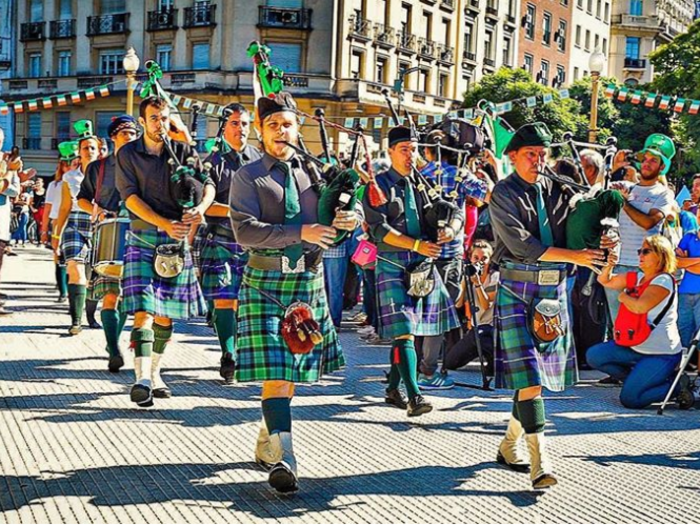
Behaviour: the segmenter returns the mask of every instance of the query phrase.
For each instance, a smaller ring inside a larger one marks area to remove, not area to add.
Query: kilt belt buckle
[[[290,261],[288,257],[283,255],[281,258],[281,272],[284,274],[298,274],[303,273],[306,269],[306,262],[304,256],[300,257],[295,267],[293,269],[290,265]]]
[[[560,281],[560,270],[539,270],[538,273],[538,285],[545,286],[558,285]]]

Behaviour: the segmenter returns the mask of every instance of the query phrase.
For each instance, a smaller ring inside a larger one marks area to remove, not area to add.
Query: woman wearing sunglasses
[[[618,256],[612,253],[598,280],[605,288],[619,291],[619,300],[622,306],[615,323],[614,340],[591,347],[587,353],[587,359],[592,368],[602,371],[624,382],[619,400],[626,408],[642,408],[663,400],[671,385],[675,371],[681,359],[681,341],[677,323],[678,319],[676,285],[672,275],[678,266],[672,244],[662,235],[654,235],[645,238],[639,253],[639,271],[631,274],[612,274]]]

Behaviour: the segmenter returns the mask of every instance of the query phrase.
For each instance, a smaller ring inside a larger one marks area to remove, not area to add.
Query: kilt
[[[81,211],[72,211],[69,216],[68,220],[61,239],[60,248],[65,257],[66,261],[74,260],[84,263],[89,263],[90,254],[92,246],[92,224],[90,219],[90,215]]]
[[[542,285],[509,280],[501,278],[496,298],[495,322],[497,330],[497,342],[495,356],[496,387],[516,390],[534,386],[542,386],[552,391],[560,391],[576,382],[578,374],[568,307],[567,280],[563,280],[557,285]],[[528,325],[528,310],[530,303],[537,299],[558,299],[561,307],[562,325],[567,328],[566,334],[547,344],[540,344],[533,340]],[[535,265],[531,265],[507,262],[502,267],[523,270],[536,270],[542,268]],[[566,265],[548,265],[547,269],[565,269]]]
[[[321,375],[341,369],[345,363],[338,337],[330,317],[324,287],[322,264],[317,273],[306,271],[299,274],[284,274],[278,271],[265,271],[245,267],[239,295],[240,305],[238,312],[238,334],[236,343],[237,359],[236,380],[240,382],[279,380],[301,383],[317,382]],[[308,303],[312,308],[314,317],[319,324],[323,335],[323,342],[304,355],[291,353],[281,335],[281,322],[286,312],[279,306],[261,294],[259,289],[276,298],[286,306],[298,300]]]
[[[441,335],[460,326],[456,310],[437,268],[432,271],[436,286],[427,297],[417,298],[408,295],[405,283],[405,270],[387,261],[391,261],[405,268],[409,265],[424,260],[423,256],[407,251],[399,252],[380,252],[377,260],[376,277],[379,308],[379,325],[380,335],[385,338],[394,338],[402,335],[429,336]]]
[[[203,294],[206,300],[231,300],[238,299],[238,295],[244,268],[248,259],[248,255],[239,244],[228,238],[210,233],[204,240],[201,246],[200,259],[200,278]]]
[[[207,224],[200,224],[197,230],[192,244],[190,248],[190,251],[192,255],[193,263],[197,273],[198,278],[201,277],[201,251],[207,236],[206,234],[208,226]]]
[[[113,294],[120,296],[122,292],[121,287],[121,281],[113,278],[102,276],[93,271],[93,275],[88,286],[88,298],[92,300],[99,300],[108,294]]]
[[[206,312],[206,305],[198,282],[196,278],[190,252],[186,250],[184,269],[178,276],[168,279],[158,277],[153,268],[155,250],[151,245],[170,244],[176,242],[164,232],[149,229],[147,230],[135,229],[131,231],[139,238],[127,233],[123,287],[123,296],[124,310],[128,313],[147,312],[155,316],[186,320],[192,317],[203,316]]]

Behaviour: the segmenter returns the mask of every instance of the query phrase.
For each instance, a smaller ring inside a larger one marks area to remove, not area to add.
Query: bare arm
[[[635,298],[623,292],[619,297],[620,303],[625,305],[631,312],[640,314],[649,312],[650,310],[658,305],[670,295],[670,291],[662,286],[654,285],[650,285],[639,298]]]
[[[632,220],[634,222],[643,229],[648,230],[654,227],[665,218],[662,211],[655,209],[650,210],[649,214],[643,213],[627,202],[625,202],[623,209]]]
[[[72,208],[72,196],[70,192],[70,188],[68,184],[62,181],[60,190],[61,194],[59,210],[59,214],[54,227],[54,233],[53,235],[60,238],[62,235]]]

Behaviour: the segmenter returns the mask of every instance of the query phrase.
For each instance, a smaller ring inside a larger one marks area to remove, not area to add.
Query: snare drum
[[[126,246],[126,237],[130,222],[128,218],[118,218],[116,219],[108,219],[96,225],[93,242],[92,266],[95,272],[102,276],[118,279],[122,278],[123,274],[124,258]]]

